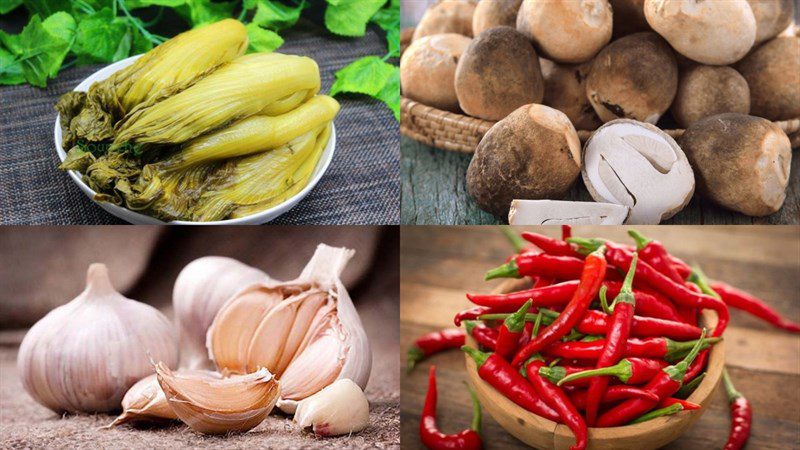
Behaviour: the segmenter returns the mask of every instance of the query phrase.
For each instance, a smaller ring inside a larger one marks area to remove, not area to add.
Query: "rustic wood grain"
[[[440,328],[451,327],[454,313],[470,305],[464,296],[464,292],[488,292],[500,282],[482,282],[483,271],[504,262],[510,247],[495,227],[403,227],[401,235],[401,349],[407,349],[418,335]],[[675,254],[689,262],[699,263],[710,277],[720,279],[757,294],[791,320],[800,322],[800,228],[787,226],[752,227],[744,226],[662,227],[636,227],[646,235],[659,239]],[[753,433],[747,449],[779,449],[800,448],[800,337],[777,330],[739,311],[733,311],[731,324],[725,334],[727,366],[738,388],[750,399],[754,409]],[[438,422],[445,432],[460,431],[468,426],[470,419],[470,400],[462,381],[467,380],[463,356],[458,352],[447,352],[420,364],[415,371],[401,375],[401,438],[404,449],[422,448],[417,434],[426,385],[428,364],[436,364],[439,384]],[[698,449],[721,448],[727,436],[730,423],[724,392],[714,392],[710,406],[699,421],[667,449]],[[503,430],[488,414],[483,425],[487,448],[525,448],[522,444]],[[628,240],[625,227],[574,227],[575,236],[598,236],[618,240]],[[558,227],[546,227],[543,232],[551,236],[559,236]]]
[[[468,195],[466,188],[466,173],[472,155],[432,148],[404,136],[401,140],[401,181],[402,185],[401,224],[488,224],[507,223],[507,218],[498,218],[479,209]],[[751,217],[724,209],[696,195],[684,210],[663,224],[800,224],[800,158],[795,154],[791,167],[791,175],[785,203],[779,212],[765,217]],[[593,201],[579,176],[566,199],[580,201]]]

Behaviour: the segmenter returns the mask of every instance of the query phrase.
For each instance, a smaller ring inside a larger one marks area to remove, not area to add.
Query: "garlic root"
[[[365,395],[359,386],[350,379],[340,379],[317,393],[299,402],[293,420],[302,428],[312,427],[314,434],[322,436],[333,436],[358,432],[367,427],[369,423],[369,404]]]

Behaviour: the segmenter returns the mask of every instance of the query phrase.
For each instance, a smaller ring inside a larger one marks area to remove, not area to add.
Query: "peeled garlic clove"
[[[365,332],[350,298],[339,277],[354,251],[321,245],[297,279],[281,283],[275,282],[253,287],[234,296],[223,306],[208,331],[207,345],[210,356],[221,373],[248,373],[265,366],[281,381],[281,398],[277,404],[284,412],[293,413],[298,401],[312,395],[340,378],[348,378],[363,388],[367,382],[371,368],[371,354]]]
[[[108,428],[130,422],[143,421],[178,420],[178,418],[170,406],[157,380],[157,375],[153,373],[139,381],[130,388],[123,398],[122,403],[123,413],[105,428]],[[204,370],[179,370],[174,372],[182,377],[212,380],[222,378],[218,373]]]
[[[171,323],[164,315],[151,306],[126,298],[114,290],[109,279],[106,265],[93,263],[88,269],[86,289],[72,301],[50,312],[30,329],[21,343],[17,361],[20,378],[26,391],[39,403],[57,412],[104,412],[119,409],[122,398],[131,386],[152,372],[151,357],[174,367],[178,360],[177,337]]]
[[[314,433],[321,436],[332,436],[359,432],[369,425],[369,403],[361,388],[350,379],[340,379],[317,393],[299,402],[293,420],[302,428],[311,427]]]
[[[201,379],[176,375],[160,362],[156,367],[157,379],[172,409],[179,419],[196,431],[206,434],[222,434],[248,431],[262,422],[275,406],[280,390],[279,382],[265,368],[247,375],[235,376],[218,380]]]
[[[173,303],[180,340],[180,367],[192,369],[212,368],[213,364],[208,358],[205,344],[207,331],[217,313],[227,300],[237,293],[251,285],[269,282],[271,278],[265,273],[231,258],[215,256],[209,256],[194,260],[183,269],[176,280],[173,292]]]

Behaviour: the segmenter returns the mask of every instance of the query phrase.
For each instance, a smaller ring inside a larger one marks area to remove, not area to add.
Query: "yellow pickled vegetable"
[[[235,121],[255,115],[270,105],[300,91],[307,91],[311,95],[316,94],[320,85],[319,68],[311,58],[275,53],[257,53],[239,57],[203,78],[185,90],[150,106],[138,108],[117,124],[113,148],[117,148],[127,142],[142,144],[178,144],[222,127]]]

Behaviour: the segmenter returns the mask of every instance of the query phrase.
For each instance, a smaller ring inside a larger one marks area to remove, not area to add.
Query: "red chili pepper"
[[[482,352],[467,346],[463,346],[462,350],[471,356],[478,366],[478,373],[481,378],[510,400],[525,409],[549,420],[560,422],[559,415],[542,400],[528,381],[505,360],[496,354]]]
[[[688,340],[700,338],[701,328],[689,324],[650,317],[633,316],[630,333],[633,337],[657,337],[661,336],[678,340]],[[611,319],[608,315],[600,311],[594,310],[589,310],[577,326],[577,330],[583,334],[592,335],[605,335],[609,329],[609,322]]]
[[[420,436],[423,443],[427,448],[434,450],[477,450],[483,447],[480,435],[481,421],[481,413],[480,406],[474,392],[470,389],[473,405],[473,421],[470,429],[461,432],[457,434],[445,434],[438,430],[436,422],[437,391],[435,373],[435,366],[431,366],[429,372],[429,384],[420,424]]]
[[[735,388],[726,369],[723,369],[723,382],[730,406],[731,418],[731,426],[728,440],[723,450],[738,450],[744,447],[750,435],[752,420],[752,409],[748,400],[739,392]]]
[[[647,284],[673,300],[680,306],[708,309],[714,310],[718,317],[718,322],[711,336],[716,337],[720,336],[727,326],[729,319],[729,313],[726,304],[718,299],[708,295],[695,292],[683,285],[675,282],[659,272],[647,263],[641,262],[636,267],[636,277]],[[609,262],[624,270],[628,270],[633,256],[627,250],[611,242],[607,242],[608,249],[606,255]],[[589,241],[591,246],[601,245],[607,241]],[[585,244],[588,240],[579,240]]]
[[[533,283],[532,288],[541,288],[546,287],[551,285],[555,282],[552,278],[542,277],[536,277]]]
[[[636,299],[637,307],[636,312],[641,316],[654,317],[673,321],[682,322],[683,320],[676,307],[672,302],[659,293],[640,286],[634,289],[634,295]],[[621,282],[611,281],[606,281],[603,285],[607,287],[609,296],[614,297],[618,294],[621,287]]]
[[[444,329],[426,334],[418,338],[413,345],[407,352],[408,369],[411,370],[415,367],[416,363],[433,354],[446,350],[460,348],[465,343],[465,332],[460,329]]]
[[[530,340],[532,336],[533,326],[533,322],[526,322],[522,333],[517,345],[517,349],[527,344]]]
[[[729,306],[742,310],[763,320],[779,328],[795,333],[800,333],[800,325],[782,317],[780,314],[760,299],[744,291],[735,288],[725,283],[719,282],[713,282],[710,287],[719,294],[724,302]]]
[[[457,327],[461,325],[462,321],[471,320],[475,320],[480,316],[486,314],[492,313],[494,312],[493,308],[487,307],[481,307],[479,306],[464,310],[456,314],[454,318],[454,323]]]
[[[474,338],[478,344],[493,351],[497,344],[498,331],[480,324],[476,321],[465,321],[466,332]]]
[[[536,307],[543,306],[555,306],[564,305],[568,303],[578,288],[579,280],[573,280],[549,286],[534,288],[506,294],[494,294],[482,295],[466,294],[467,298],[472,302],[478,305],[489,307],[498,312],[513,312],[520,308],[526,301],[531,300]]]
[[[657,397],[654,393],[646,391],[640,388],[624,385],[612,385],[604,393],[601,399],[602,404],[612,403],[633,398],[639,398],[654,401],[658,401]],[[576,408],[580,410],[585,410],[588,392],[587,390],[579,390],[570,394],[571,399]]]
[[[565,241],[570,238],[572,237],[572,230],[570,225],[563,225],[561,226],[562,236],[562,240]]]
[[[660,242],[647,238],[635,230],[631,229],[627,233],[636,241],[637,249],[641,261],[646,262],[676,283],[683,283],[685,278],[681,277],[675,268],[668,252]]]
[[[557,319],[517,353],[512,363],[515,367],[519,365],[535,353],[564,336],[578,323],[598,292],[606,273],[607,264],[603,254],[603,247],[587,256],[580,278],[580,282],[571,300]]]
[[[673,361],[686,354],[699,340],[680,342],[665,338],[650,338],[640,339],[632,338],[627,341],[624,353],[624,357],[660,358]],[[544,349],[545,353],[551,356],[568,359],[595,360],[599,357],[605,345],[605,339],[588,342],[579,341],[554,343]],[[711,344],[718,342],[721,338],[704,338],[702,342],[702,348],[706,348]]]
[[[491,270],[486,273],[485,280],[504,277],[516,278],[520,278],[524,276],[545,276],[551,278],[562,280],[569,280],[579,278],[584,266],[584,261],[575,257],[561,256],[557,256],[545,254],[522,254],[514,257],[510,261],[503,265]]]
[[[603,413],[596,422],[597,427],[610,427],[623,425],[628,423],[655,407],[659,401],[672,396],[680,388],[687,369],[700,350],[702,340],[698,340],[696,345],[682,361],[674,365],[666,367],[644,386],[644,389],[657,395],[659,400],[655,402],[641,399],[632,399],[624,401]]]
[[[570,244],[563,240],[557,240],[541,234],[528,232],[523,232],[521,237],[535,245],[546,253],[551,255],[562,256],[567,256],[579,258],[579,254],[574,250]]]
[[[684,378],[684,383],[688,383],[697,377],[700,373],[704,371],[709,354],[710,349],[703,349],[697,357],[694,362],[690,365],[688,370]]]
[[[577,450],[586,449],[588,442],[588,429],[585,421],[564,391],[539,375],[539,369],[545,365],[538,354],[527,365],[525,369],[528,379],[538,394],[552,408],[557,411],[564,424],[568,426],[575,436],[576,441],[574,445],[570,447],[570,450]]]
[[[648,382],[668,365],[665,361],[651,358],[641,358],[631,357],[622,359],[617,363],[613,365],[605,367],[580,371],[572,373],[560,379],[557,383],[560,386],[564,384],[571,384],[578,380],[587,378],[606,377],[614,377],[623,383],[628,384],[643,384]]]
[[[658,404],[658,408],[664,408],[670,406],[674,404],[681,404],[684,410],[699,410],[701,407],[701,405],[695,403],[680,399],[670,397],[665,399]]]
[[[496,346],[495,353],[507,360],[515,353],[525,327],[525,316],[531,305],[531,301],[529,299],[519,310],[512,314],[504,320],[500,327]]]

